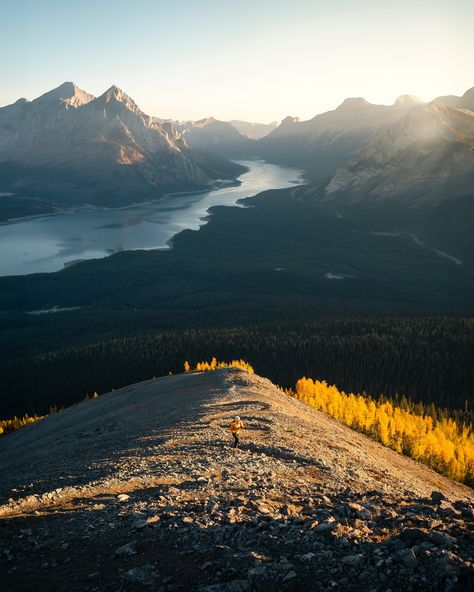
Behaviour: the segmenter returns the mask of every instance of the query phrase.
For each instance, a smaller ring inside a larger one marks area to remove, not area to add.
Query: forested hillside
[[[62,348],[37,354],[8,356],[6,351],[0,365],[2,380],[2,396],[0,400],[0,416],[7,417],[29,413],[44,413],[53,405],[68,405],[96,391],[100,393],[155,376],[182,371],[184,359],[192,365],[215,355],[218,359],[247,359],[258,373],[287,388],[292,387],[300,376],[321,377],[347,391],[358,392],[366,391],[374,395],[407,395],[415,401],[434,402],[437,406],[463,409],[472,397],[474,346],[474,320],[449,318],[387,318],[382,319],[320,319],[306,325],[269,327],[257,326],[156,333],[105,340],[93,344]]]
[[[382,444],[426,464],[438,472],[469,485],[474,485],[474,436],[471,426],[447,417],[433,417],[429,414],[416,412],[410,405],[403,407],[388,401],[375,401],[370,397],[341,391],[334,385],[330,386],[326,382],[303,377],[298,380],[293,396],[341,421],[351,427],[374,438]]]

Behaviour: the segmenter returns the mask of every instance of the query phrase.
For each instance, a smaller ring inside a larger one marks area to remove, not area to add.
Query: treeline
[[[20,428],[24,427],[37,421],[44,418],[46,416],[31,415],[26,414],[22,417],[14,417],[11,419],[4,420],[0,420],[0,435],[2,435]]]
[[[256,326],[221,329],[198,329],[190,331],[162,332],[107,340],[89,345],[69,347],[35,355],[0,361],[1,396],[0,401],[0,416],[7,417],[29,413],[45,414],[52,405],[65,406],[83,399],[87,394],[100,393],[156,376],[182,372],[183,359],[194,365],[202,359],[249,359],[257,373],[286,388],[292,387],[300,376],[322,376],[347,392],[369,392],[376,396],[407,396],[415,402],[433,403],[439,408],[470,410],[474,381],[474,320],[451,318],[400,318],[374,319],[328,318],[301,325]]]
[[[453,479],[474,486],[474,435],[470,426],[448,418],[435,419],[430,415],[418,415],[409,409],[403,409],[387,401],[376,401],[369,396],[347,394],[324,381],[302,378],[297,381],[294,397],[339,420],[354,429],[373,437],[382,444],[410,457],[423,462],[435,470]]]
[[[225,368],[238,368],[243,369],[250,373],[254,373],[253,367],[247,362],[241,359],[237,360],[233,360],[230,362],[220,361],[222,362],[217,361],[216,357],[213,357],[210,362],[204,361],[198,362],[193,368],[188,361],[185,361],[184,366],[184,373],[193,373],[200,372],[213,371]]]

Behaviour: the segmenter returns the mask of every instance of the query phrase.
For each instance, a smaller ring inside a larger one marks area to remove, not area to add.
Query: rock
[[[201,565],[199,569],[202,571],[204,571],[212,567],[215,564],[211,561],[207,561],[202,565]]]
[[[299,556],[299,559],[304,562],[311,562],[316,556],[316,554],[311,552],[306,553],[306,554]]]
[[[332,531],[336,528],[337,524],[335,521],[331,522],[325,521],[315,526],[314,531],[320,533],[320,534],[324,534],[328,533]]]
[[[290,570],[282,579],[282,582],[285,583],[290,583],[295,582],[296,578],[297,580],[297,575],[295,571],[294,570]]]
[[[154,567],[149,564],[137,567],[130,569],[121,575],[121,579],[126,582],[143,584],[144,585],[152,585],[157,574],[154,571]]]
[[[344,565],[351,566],[356,566],[364,562],[364,556],[361,554],[353,554],[355,555],[350,555],[346,556],[341,559],[341,563]]]
[[[126,494],[120,494],[117,496],[117,500],[122,503],[125,502],[130,499],[130,496]]]
[[[135,521],[134,521],[132,525],[132,528],[136,530],[143,530],[145,527],[149,525],[148,521],[145,519],[139,519]]]
[[[442,501],[446,500],[446,497],[441,492],[437,491],[433,491],[430,496],[433,503],[437,505],[440,505]]]
[[[286,504],[280,509],[280,513],[289,517],[294,517],[300,514],[302,510],[302,506],[291,504]]]
[[[399,558],[404,565],[408,568],[411,569],[417,566],[418,562],[414,552],[413,549],[405,549],[399,552]]]
[[[248,570],[247,579],[249,587],[252,592],[265,592],[271,588],[274,579],[272,576],[271,571],[269,567],[258,566]]]
[[[138,553],[136,541],[131,541],[131,542],[124,545],[120,547],[115,550],[115,555],[120,556],[128,556],[135,555]]]
[[[347,505],[355,516],[360,519],[366,521],[372,520],[372,514],[369,509],[359,504],[355,503],[349,503]]]
[[[428,540],[432,543],[440,547],[450,549],[456,545],[456,539],[448,534],[443,532],[436,531],[432,531],[427,534]]]
[[[418,528],[410,528],[402,531],[399,535],[399,539],[405,543],[410,546],[424,542],[429,540],[429,535],[424,531]]]
[[[218,583],[210,585],[202,586],[198,589],[201,592],[247,592],[249,589],[249,585],[247,581],[243,580],[232,580],[234,581]]]
[[[28,528],[24,529],[20,529],[20,533],[25,536],[32,536],[32,529]]]

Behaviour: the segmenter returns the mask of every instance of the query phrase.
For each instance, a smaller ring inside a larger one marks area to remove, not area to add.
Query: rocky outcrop
[[[227,370],[152,380],[80,404],[0,440],[1,502],[0,510],[2,581],[11,590],[137,590],[225,592],[305,591],[336,588],[348,590],[465,590],[472,582],[474,498],[471,490],[385,448],[288,396],[266,380],[240,370]],[[240,449],[232,449],[228,421],[238,412],[247,425]]]

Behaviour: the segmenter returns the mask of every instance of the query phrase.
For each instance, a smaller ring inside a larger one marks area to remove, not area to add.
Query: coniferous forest
[[[257,372],[283,387],[291,389],[301,376],[310,376],[335,384],[344,391],[358,393],[369,392],[372,396],[409,397],[413,402],[434,403],[437,407],[470,411],[471,387],[474,381],[474,320],[457,318],[387,318],[377,319],[323,318],[304,325],[250,326],[159,332],[100,340],[92,344],[59,347],[45,352],[4,356],[0,361],[0,375],[2,379],[2,395],[0,401],[0,417],[48,412],[50,407],[66,406],[96,392],[101,393],[135,382],[166,374],[182,372],[185,359],[193,366],[201,360],[215,356],[219,359],[246,359]]]
[[[341,421],[347,425],[378,440],[381,444],[429,465],[433,469],[453,479],[470,485],[474,485],[474,436],[471,426],[449,417],[434,418],[428,413],[417,413],[416,408],[404,407],[385,400],[374,401],[371,397],[342,392],[334,385],[330,386],[324,381],[314,381],[310,378],[302,378],[297,381],[293,396]]]

